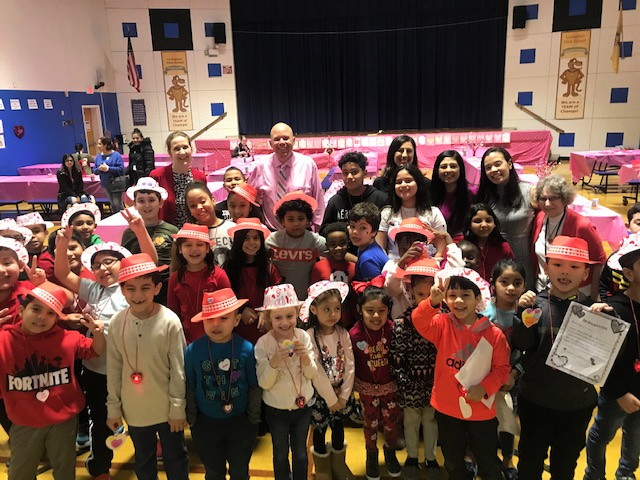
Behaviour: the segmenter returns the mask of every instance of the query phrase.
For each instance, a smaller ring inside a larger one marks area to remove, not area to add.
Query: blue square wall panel
[[[611,148],[615,147],[619,145],[623,145],[624,133],[622,132],[608,132],[606,135],[606,140],[605,147],[610,148]]]
[[[625,10],[635,10],[636,8],[636,0],[622,0],[622,9]]]
[[[168,39],[173,38],[179,38],[179,27],[178,23],[164,23],[164,37]]]
[[[612,88],[610,95],[610,103],[627,103],[628,99],[628,93],[629,89],[626,87],[621,87],[619,88]]]
[[[223,114],[224,112],[224,103],[211,103],[211,115],[214,116],[219,116]]]
[[[123,35],[123,37],[137,37],[137,24],[135,23],[122,23]]]
[[[529,106],[533,105],[533,92],[529,91],[530,92],[518,92],[518,103],[521,105],[525,106]]]
[[[569,0],[569,16],[582,16],[586,15],[587,9],[587,0]]]
[[[205,37],[214,37],[214,23],[206,23],[204,24],[205,32]]]
[[[538,19],[538,4],[534,4],[530,5],[526,5],[526,16],[527,20],[531,20]]]
[[[535,63],[536,54],[536,50],[537,49],[534,48],[530,49],[521,49],[520,52],[520,64],[524,64]]]
[[[212,63],[208,64],[208,76],[211,77],[221,77],[222,73],[221,64],[210,64]]]
[[[625,41],[620,44],[620,56],[625,58],[630,57],[632,56],[633,48],[633,41]]]
[[[560,147],[574,147],[575,143],[575,133],[571,133],[565,132],[566,133],[561,133],[559,134],[558,145]]]

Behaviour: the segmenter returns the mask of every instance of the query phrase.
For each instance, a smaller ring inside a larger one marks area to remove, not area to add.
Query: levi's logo
[[[310,262],[315,261],[318,255],[317,253],[317,249],[296,249],[284,248],[272,247],[271,250],[273,260],[290,261],[295,261]]]

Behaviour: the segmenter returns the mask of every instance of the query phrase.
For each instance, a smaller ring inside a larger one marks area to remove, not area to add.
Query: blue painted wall
[[[68,96],[59,91],[38,91],[0,90],[0,97],[4,104],[4,110],[0,110],[0,119],[3,123],[6,148],[0,150],[0,175],[17,175],[17,167],[40,163],[60,163],[63,153],[72,153],[75,142],[85,143],[84,131],[82,123],[82,105],[100,105],[104,130],[110,130],[112,135],[121,134],[116,93],[95,93],[90,95],[83,92],[68,92]],[[15,125],[23,125],[25,132],[23,138],[18,140],[13,131]],[[10,99],[20,99],[21,110],[11,110]],[[37,99],[38,110],[29,110],[27,99]],[[44,110],[44,99],[51,99],[54,109]],[[72,124],[63,127],[62,122],[71,120]]]

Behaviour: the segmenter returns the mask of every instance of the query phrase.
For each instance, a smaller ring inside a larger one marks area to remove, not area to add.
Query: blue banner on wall
[[[131,99],[131,107],[133,122],[133,126],[147,126],[147,120],[145,103],[144,99]]]

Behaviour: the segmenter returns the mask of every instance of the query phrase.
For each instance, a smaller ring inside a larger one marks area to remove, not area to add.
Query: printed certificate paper
[[[588,307],[572,301],[546,361],[547,365],[589,383],[600,386],[604,385],[615,360],[630,327],[628,323],[606,314],[590,312]]]

